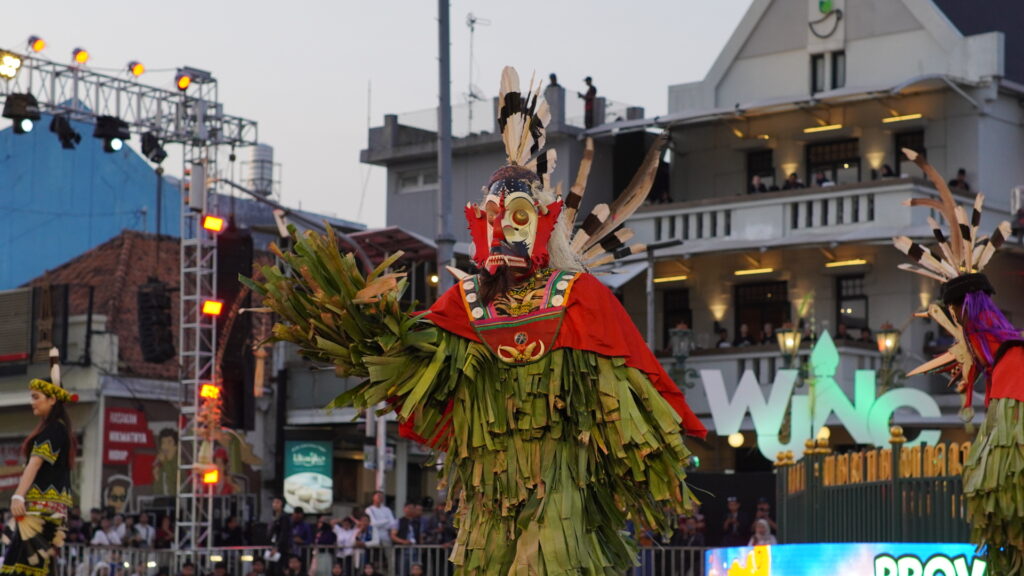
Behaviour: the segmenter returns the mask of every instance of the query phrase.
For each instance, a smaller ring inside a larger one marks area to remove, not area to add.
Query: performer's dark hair
[[[513,270],[506,266],[497,269],[494,275],[489,274],[486,270],[480,270],[480,296],[483,304],[489,304],[497,297],[508,292],[515,284],[515,276]]]
[[[64,402],[57,401],[54,405],[45,419],[41,419],[38,425],[22,444],[21,451],[26,460],[29,458],[34,441],[45,428],[51,424],[59,422],[63,425],[68,437],[67,447],[68,463],[68,468],[73,468],[75,463],[75,458],[77,451],[77,442],[74,433],[69,413]]]

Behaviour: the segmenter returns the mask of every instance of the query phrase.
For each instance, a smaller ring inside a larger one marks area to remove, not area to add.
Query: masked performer
[[[978,236],[983,200],[981,193],[976,196],[971,217],[956,203],[945,182],[924,159],[912,151],[904,149],[905,154],[918,164],[940,192],[940,200],[912,199],[910,205],[934,208],[947,222],[951,230],[946,235],[934,219],[928,218],[941,252],[937,254],[905,237],[895,238],[895,245],[917,262],[899,266],[942,282],[941,302],[931,304],[927,313],[954,338],[955,342],[948,351],[909,373],[948,372],[952,385],[965,395],[964,411],[970,415],[974,384],[980,379],[985,387],[986,416],[965,462],[963,482],[973,543],[986,546],[992,574],[1020,574],[1024,569],[1024,402],[1024,340],[991,299],[994,290],[982,271],[1012,230],[1008,222],[1001,223],[990,237]]]
[[[17,522],[11,546],[7,549],[0,575],[49,576],[51,557],[57,548],[63,546],[67,512],[72,503],[70,484],[70,471],[74,464],[76,444],[66,404],[77,401],[77,397],[61,387],[58,361],[58,352],[56,348],[50,351],[51,382],[33,378],[29,385],[32,411],[40,420],[38,426],[24,442],[22,450],[27,462],[11,501],[10,509]]]
[[[506,67],[502,77],[499,118],[508,164],[495,172],[483,189],[483,203],[466,207],[479,275],[464,276],[423,315],[402,314],[397,303],[406,281],[384,272],[396,255],[364,279],[351,255],[340,256],[334,234],[299,237],[293,253],[280,255],[295,275],[265,268],[266,283],[251,285],[286,322],[275,326],[275,338],[296,343],[309,358],[334,364],[338,374],[367,377],[367,381],[337,398],[333,405],[396,410],[404,433],[447,453],[441,481],[458,505],[458,536],[450,558],[462,574],[520,574],[543,575],[621,573],[635,563],[637,546],[624,531],[628,518],[641,527],[672,533],[666,508],[684,513],[693,502],[684,480],[689,453],[683,442],[684,433],[703,436],[705,431],[611,292],[583,269],[612,261],[612,253],[638,252],[623,245],[633,233],[619,226],[647,197],[660,157],[662,140],[650,153],[629,187],[612,206],[597,205],[571,243],[568,234],[585,187],[593,146],[589,141],[580,172],[565,205],[549,184],[555,154],[542,151],[549,112],[536,91],[520,92],[516,71]]]

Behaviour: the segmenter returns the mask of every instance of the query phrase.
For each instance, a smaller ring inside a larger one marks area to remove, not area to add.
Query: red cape
[[[649,348],[623,307],[610,290],[591,275],[583,273],[578,275],[571,289],[562,325],[553,347],[586,350],[608,357],[620,357],[625,359],[627,365],[645,373],[658,391],[680,415],[683,429],[689,435],[703,439],[708,432],[689,407],[679,387],[673,382]],[[480,339],[471,325],[460,287],[456,284],[438,299],[430,309],[426,318],[444,330],[479,343]],[[402,435],[424,441],[412,434],[411,425],[402,425]],[[434,438],[432,445],[440,438]]]
[[[1006,341],[996,354],[995,365],[992,371],[991,382],[986,395],[986,406],[992,398],[1011,398],[1024,403],[1024,360],[1024,342],[1018,341]]]

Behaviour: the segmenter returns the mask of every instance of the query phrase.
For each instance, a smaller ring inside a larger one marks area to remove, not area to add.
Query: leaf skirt
[[[684,481],[689,452],[683,442],[680,419],[643,373],[625,365],[624,359],[603,357],[588,351],[557,349],[533,364],[514,366],[498,363],[484,346],[451,336],[450,391],[436,391],[453,399],[450,415],[451,433],[442,481],[458,504],[458,536],[451,557],[461,575],[578,575],[620,574],[635,564],[637,546],[626,530],[627,522],[671,536],[674,515],[687,512],[694,500]],[[437,422],[440,418],[418,413],[425,422]]]

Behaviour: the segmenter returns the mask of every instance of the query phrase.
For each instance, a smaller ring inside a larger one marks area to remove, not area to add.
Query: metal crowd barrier
[[[304,576],[331,576],[334,563],[341,563],[344,576],[357,575],[368,562],[383,576],[409,576],[413,564],[422,564],[425,576],[452,576],[455,567],[447,561],[451,547],[435,545],[354,548],[351,554],[344,555],[346,551],[336,547],[304,547],[298,550]],[[156,576],[160,574],[177,575],[176,551],[171,549],[156,549],[92,546],[67,543],[54,563],[53,576]],[[641,548],[637,565],[626,576],[703,576],[704,548],[656,546]],[[266,558],[270,551],[270,547],[233,547],[196,550],[191,559],[196,565],[196,576],[210,576],[214,563],[225,562],[227,576],[251,576],[254,560]],[[268,562],[266,576],[278,576],[287,567],[283,558],[276,566]]]

